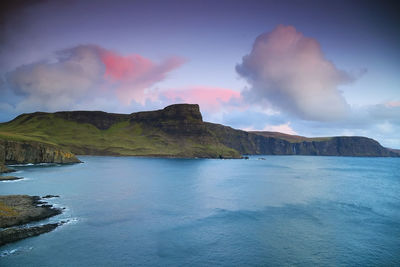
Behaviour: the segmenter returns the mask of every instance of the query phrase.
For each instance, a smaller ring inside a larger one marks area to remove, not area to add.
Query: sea
[[[48,194],[61,196],[47,200],[52,204],[65,210],[62,214],[38,223],[68,221],[52,232],[0,247],[0,266],[400,266],[400,158],[325,157],[303,156],[250,156],[248,160],[194,159],[176,159],[125,157],[80,156],[83,164],[61,165],[54,164],[15,166],[18,171],[13,175],[25,178],[17,181],[0,182],[0,195],[23,194],[43,196]]]

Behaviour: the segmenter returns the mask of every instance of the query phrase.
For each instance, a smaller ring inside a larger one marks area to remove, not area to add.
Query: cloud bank
[[[6,74],[6,81],[0,80],[0,94],[9,101],[0,103],[0,109],[12,113],[40,111],[53,111],[73,109],[98,109],[116,112],[131,112],[138,110],[160,108],[173,103],[199,103],[203,111],[210,113],[221,111],[231,105],[237,106],[242,104],[240,92],[225,88],[209,86],[191,85],[179,88],[160,89],[155,86],[167,78],[170,72],[180,67],[185,61],[179,57],[170,57],[163,61],[156,62],[137,54],[123,55],[96,45],[81,45],[71,48],[56,52],[51,59],[20,66]]]
[[[279,25],[272,32],[263,34],[257,37],[250,53],[243,57],[242,63],[236,66],[236,71],[250,83],[251,87],[243,92],[244,98],[251,103],[255,103],[265,106],[273,107],[306,120],[327,121],[343,118],[349,111],[349,106],[338,88],[339,86],[353,81],[353,77],[344,71],[337,69],[333,63],[325,58],[318,41],[312,38],[306,37],[292,26]]]
[[[117,90],[116,91],[120,101],[127,105],[133,100],[137,101],[144,104],[146,97],[153,98],[150,94],[146,96],[146,90],[158,82],[164,80],[169,72],[181,66],[184,62],[184,60],[178,57],[173,57],[157,64],[148,59],[136,54],[124,57],[114,52],[102,49],[100,51],[100,57],[106,68],[104,76],[109,82],[117,84]]]
[[[22,101],[18,104],[21,107],[28,108],[42,107],[46,109],[56,109],[62,107],[66,107],[80,100],[84,97],[99,83],[104,72],[104,67],[98,55],[97,48],[90,46],[79,46],[74,48],[61,51],[57,53],[56,58],[54,62],[44,61],[18,67],[14,71],[7,74],[6,78],[10,89],[16,94],[24,97]]]
[[[275,131],[312,136],[353,135],[362,135],[372,137],[391,147],[400,147],[400,143],[397,134],[400,130],[400,103],[397,98],[383,103],[357,108],[350,108],[338,87],[355,79],[349,74],[336,68],[333,63],[325,58],[317,41],[298,32],[292,27],[279,26],[271,32],[260,35],[256,40],[252,50],[236,68],[237,72],[248,81],[250,87],[241,92],[213,85],[199,85],[195,83],[182,87],[163,88],[162,82],[168,78],[171,72],[179,68],[186,61],[179,57],[173,57],[157,62],[138,54],[122,55],[114,51],[95,45],[80,45],[57,52],[49,59],[20,66],[0,77],[0,120],[5,121],[23,112],[71,110],[99,110],[124,113],[162,108],[170,104],[179,103],[199,103],[205,121],[216,122],[243,129]]]
[[[177,57],[172,57],[158,64],[140,55],[134,55],[122,56],[117,53],[95,45],[81,45],[57,52],[52,60],[36,62],[31,64],[21,66],[6,75],[6,83],[10,91],[23,99],[17,105],[17,110],[27,110],[31,109],[52,110],[66,109],[100,96],[104,97],[117,96],[120,102],[125,105],[129,105],[133,101],[137,103],[144,103],[147,98],[153,98],[152,94],[146,92],[150,87],[165,79],[168,73],[182,65],[184,60]],[[2,91],[7,86],[2,86]]]

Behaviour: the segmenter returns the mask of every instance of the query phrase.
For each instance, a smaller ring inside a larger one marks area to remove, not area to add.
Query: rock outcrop
[[[14,181],[23,179],[22,177],[8,176],[0,176],[0,181]]]
[[[48,144],[38,142],[30,141],[22,141],[0,140],[0,161],[4,164],[11,164],[42,163],[78,163],[80,162],[75,155],[56,146]]]
[[[62,210],[54,208],[50,205],[46,205],[46,202],[42,201],[40,197],[36,196],[20,195],[9,195],[5,196],[0,196],[0,228],[3,228],[21,225],[35,221],[38,221],[60,214]]]
[[[0,162],[0,173],[4,173],[11,172],[12,170],[6,167],[4,161],[2,162]]]
[[[41,201],[40,197],[36,196],[20,195],[10,195],[6,196],[0,196],[0,246],[9,243],[17,241],[25,238],[39,235],[53,230],[62,223],[56,223],[27,227],[22,225],[33,222],[38,221],[60,214],[62,210],[54,208],[46,202]]]
[[[158,129],[170,135],[178,137],[183,136],[200,136],[208,134],[205,124],[204,125],[200,111],[199,105],[195,104],[178,104],[176,105],[172,105],[160,110],[144,112],[132,113],[129,120],[131,124],[136,123],[140,123],[149,127]]]
[[[30,227],[26,228],[22,228],[16,227],[8,228],[4,230],[0,231],[0,246],[27,238],[40,235],[51,231],[58,227],[62,223],[51,223],[53,224],[48,224],[37,226]]]

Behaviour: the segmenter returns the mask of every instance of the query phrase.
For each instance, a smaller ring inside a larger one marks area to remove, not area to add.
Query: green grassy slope
[[[0,124],[0,139],[22,141],[26,140],[58,145],[76,154],[115,155],[153,156],[176,157],[240,157],[239,153],[235,150],[227,147],[218,142],[214,137],[205,130],[199,134],[188,134],[182,135],[165,131],[159,124],[155,125],[151,122],[140,120],[132,120],[129,115],[112,124],[109,128],[101,129],[90,123],[78,122],[73,119],[65,119],[60,114],[54,113],[36,113],[32,114],[24,114],[9,122]],[[172,125],[177,127],[176,131],[185,130],[179,128],[187,125],[178,120],[177,122],[172,121]],[[168,120],[163,120],[162,123],[168,123]]]
[[[285,140],[291,143],[310,142],[314,141],[316,142],[323,141],[327,141],[333,138],[331,137],[313,137],[313,138],[296,135],[292,135],[278,132],[262,131],[250,131],[248,132],[252,133],[266,137],[271,137],[280,139]]]
[[[0,124],[0,140],[29,141],[51,144],[78,155],[115,155],[177,157],[239,158],[243,154],[296,155],[356,156],[400,156],[396,151],[386,149],[374,140],[363,137],[334,137],[310,138],[273,132],[247,132],[216,124],[203,122],[198,105],[181,104],[169,106],[161,110],[126,114],[115,114],[96,111],[79,111],[48,113],[39,112],[30,114],[23,114],[9,122]]]

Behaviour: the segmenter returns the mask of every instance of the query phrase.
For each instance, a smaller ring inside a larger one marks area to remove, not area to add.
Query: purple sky
[[[6,121],[23,112],[70,110],[100,110],[125,113],[162,108],[168,104],[186,102],[199,104],[205,120],[243,129],[281,131],[309,136],[360,135],[375,138],[385,146],[400,148],[400,34],[399,7],[395,1],[148,1],[23,1],[15,0],[1,4],[0,31],[0,121]]]

